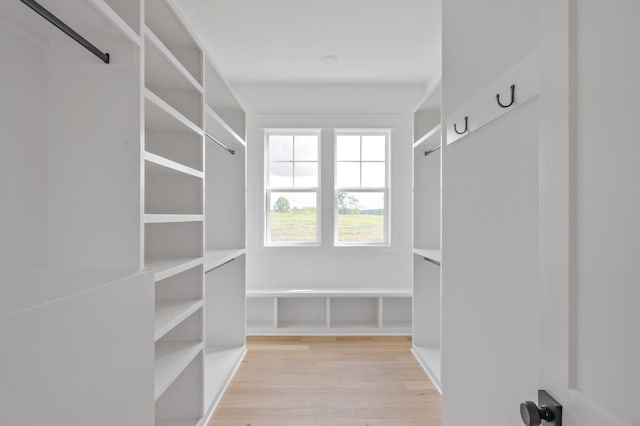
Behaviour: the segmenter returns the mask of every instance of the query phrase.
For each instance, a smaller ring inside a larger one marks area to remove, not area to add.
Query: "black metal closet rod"
[[[71,38],[84,47],[108,65],[110,62],[110,54],[103,52],[67,25],[57,17],[34,0],[19,0],[24,4],[40,15],[42,17],[55,26]]]
[[[424,260],[434,264],[438,266],[442,265],[441,264],[441,263],[435,260],[431,259],[427,257],[424,257]]]
[[[441,148],[441,146],[439,145],[427,151],[425,151],[424,155],[427,156],[435,152]]]
[[[233,155],[235,155],[235,150],[232,149],[228,147],[213,136],[208,132],[205,132],[205,135],[214,142],[220,146],[228,152]]]

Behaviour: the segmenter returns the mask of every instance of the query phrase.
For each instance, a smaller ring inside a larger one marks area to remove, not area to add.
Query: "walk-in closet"
[[[640,147],[634,126],[640,113],[640,1],[619,0],[0,0],[0,426],[515,426],[639,426],[640,339],[640,277],[636,266],[640,251]]]

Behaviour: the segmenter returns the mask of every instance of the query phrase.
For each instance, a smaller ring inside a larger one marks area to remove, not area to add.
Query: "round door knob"
[[[530,426],[540,426],[543,420],[548,421],[553,421],[553,416],[551,411],[548,407],[544,405],[538,408],[537,404],[531,401],[527,401],[520,404],[520,411],[521,417],[525,425]]]

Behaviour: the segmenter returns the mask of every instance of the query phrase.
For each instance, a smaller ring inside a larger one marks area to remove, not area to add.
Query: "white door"
[[[443,110],[454,110],[464,102],[455,102],[497,76],[530,48],[537,48],[540,56],[540,96],[453,144],[443,149],[443,372],[443,426],[513,426],[521,423],[519,405],[526,400],[537,402],[537,390],[545,389],[563,405],[563,426],[640,426],[640,401],[640,137],[636,127],[640,121],[640,0],[540,0],[534,13],[528,0],[492,0],[480,3],[470,0],[446,0],[444,18]],[[527,19],[539,22],[536,45],[522,33],[529,30]],[[463,67],[466,56],[471,66]]]
[[[564,405],[563,426],[623,426],[640,425],[640,284],[640,148],[637,126],[640,116],[640,2],[633,0],[542,0],[541,43],[540,214],[540,281],[541,285],[540,388],[546,389]]]

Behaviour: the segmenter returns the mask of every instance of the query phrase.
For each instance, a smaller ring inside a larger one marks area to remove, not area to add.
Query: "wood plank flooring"
[[[441,397],[410,353],[410,338],[399,337],[254,337],[248,339],[248,354],[208,426],[410,426],[441,426]]]

